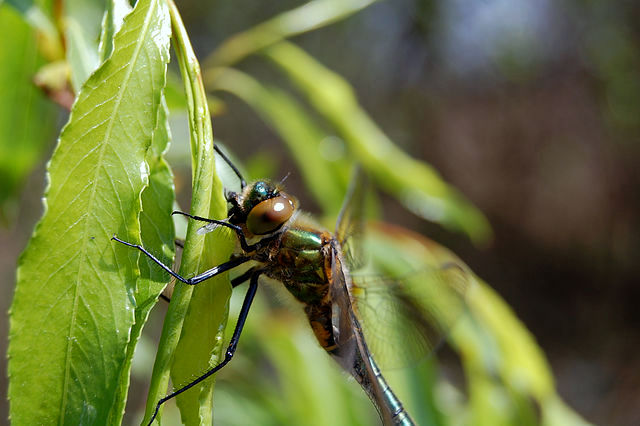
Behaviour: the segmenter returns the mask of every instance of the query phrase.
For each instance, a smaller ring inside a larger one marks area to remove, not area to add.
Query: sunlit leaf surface
[[[140,196],[149,179],[149,167],[145,160],[156,124],[169,53],[170,28],[165,3],[158,0],[140,1],[116,37],[113,56],[94,73],[81,90],[48,168],[49,184],[45,199],[46,211],[19,262],[18,281],[12,306],[9,357],[11,417],[15,424],[118,424],[126,393],[121,382],[128,374],[127,344],[130,340],[136,305],[137,252],[115,245],[109,239],[115,233],[131,241],[140,241],[138,218],[141,208]],[[32,395],[39,395],[36,404]]]
[[[172,383],[177,386],[188,383],[197,375],[216,363],[222,351],[221,339],[226,325],[229,298],[231,291],[227,274],[223,274],[197,286],[191,286],[178,283],[175,287],[165,320],[154,367],[145,414],[148,420],[151,416],[158,400],[166,395],[170,371]],[[195,215],[220,219],[225,217],[227,205],[220,180],[216,174],[211,123],[198,63],[175,4],[169,3],[173,33],[174,47],[184,82],[189,117],[192,167],[192,196],[190,212]],[[180,275],[191,277],[227,260],[235,242],[225,229],[203,235],[197,232],[203,224],[189,221],[180,267]],[[183,393],[176,400],[181,412],[182,421],[187,424],[210,424],[212,415],[213,377]]]
[[[131,6],[127,0],[113,0],[107,2],[107,3],[102,22],[102,30],[100,36],[100,42],[98,48],[100,63],[109,57],[113,50],[113,39],[115,35],[120,29],[123,23],[124,18],[131,10]]]
[[[167,109],[164,102],[158,110],[158,120],[152,138],[152,144],[147,153],[146,159],[150,169],[149,178],[149,184],[142,193],[142,211],[140,215],[141,239],[143,246],[151,248],[156,247],[160,249],[154,252],[157,258],[167,265],[173,265],[174,243],[174,230],[173,221],[170,214],[173,208],[174,196],[173,176],[169,167],[162,156],[166,150],[170,135],[167,119]],[[140,270],[140,277],[137,282],[135,297],[136,302],[135,319],[127,349],[127,362],[131,362],[141,333],[151,310],[167,283],[168,275],[146,256],[140,256],[138,262]],[[121,390],[125,395],[129,382],[128,376],[129,368],[123,369],[123,375],[120,382]],[[147,366],[149,373],[151,366]]]
[[[98,43],[100,36],[100,24],[103,17],[104,2],[96,0],[66,0],[64,10],[64,26],[67,61],[70,67],[71,75],[71,81],[75,94],[79,91],[82,85],[99,64]]]

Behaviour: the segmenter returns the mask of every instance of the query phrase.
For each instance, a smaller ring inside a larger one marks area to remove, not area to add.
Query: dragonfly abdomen
[[[414,426],[415,424],[401,402],[394,393],[382,375],[378,367],[373,358],[369,354],[369,362],[374,376],[377,383],[384,402],[391,418],[392,425],[397,426]]]

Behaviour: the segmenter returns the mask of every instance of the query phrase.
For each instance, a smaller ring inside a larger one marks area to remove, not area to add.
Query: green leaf
[[[209,367],[218,363],[222,347],[220,343],[226,323],[228,301],[231,291],[227,273],[195,286],[176,284],[166,317],[155,363],[145,414],[145,421],[149,420],[158,401],[165,396],[170,370],[173,383],[177,385],[185,384]],[[190,128],[193,176],[191,213],[202,217],[223,218],[227,215],[227,204],[221,183],[215,172],[212,131],[206,96],[202,82],[198,63],[174,2],[169,2],[173,31],[174,47],[184,80]],[[227,261],[234,247],[234,240],[224,228],[204,236],[197,233],[202,223],[189,221],[180,270],[182,276],[189,277]],[[177,401],[180,408],[183,422],[187,424],[211,423],[213,379],[209,379],[178,396]]]
[[[453,187],[446,183],[432,167],[411,157],[397,147],[366,113],[359,104],[349,83],[340,76],[323,66],[301,49],[287,42],[281,42],[263,51],[267,56],[286,73],[319,112],[333,125],[352,151],[381,187],[397,198],[416,214],[424,218],[444,225],[452,229],[466,232],[475,243],[485,242],[490,238],[491,229],[484,215],[468,201]]]
[[[102,31],[100,37],[100,42],[98,47],[99,55],[99,61],[102,62],[111,55],[113,48],[113,39],[115,35],[120,29],[126,15],[129,14],[132,8],[127,0],[108,0],[106,10],[103,17],[102,24]]]
[[[162,103],[158,111],[158,117],[155,129],[153,133],[151,146],[147,152],[146,160],[150,167],[149,184],[142,193],[142,211],[140,215],[141,239],[143,247],[158,248],[154,252],[156,257],[166,265],[172,265],[174,257],[174,241],[175,235],[173,221],[171,215],[175,199],[174,192],[173,175],[163,156],[167,149],[170,138],[170,132],[168,124],[168,110],[163,97]],[[167,284],[168,275],[146,256],[140,256],[138,262],[140,270],[140,277],[137,282],[135,296],[136,305],[135,312],[135,321],[132,329],[130,342],[127,347],[127,363],[132,362],[133,354],[152,307]],[[120,387],[125,396],[129,381],[129,365],[122,370],[125,375],[121,378]],[[123,412],[126,398],[121,398],[122,407],[119,412]]]
[[[460,353],[469,379],[469,395],[474,423],[490,422],[492,424],[537,424],[535,409],[530,400],[536,401],[541,411],[546,414],[547,408],[546,404],[557,398],[551,373],[543,354],[531,335],[506,304],[488,285],[478,280],[478,285],[474,287],[468,296],[469,314],[452,333],[452,340]],[[501,409],[488,401],[501,400]]]
[[[0,26],[6,34],[11,34],[11,42],[0,43],[0,128],[0,219],[6,220],[7,216],[11,216],[12,201],[25,179],[39,161],[53,135],[56,114],[55,109],[32,82],[33,76],[43,61],[38,53],[36,40],[30,28],[12,8],[0,7]]]
[[[169,53],[170,28],[165,3],[160,0],[140,0],[116,37],[113,55],[94,73],[81,90],[48,168],[49,185],[45,197],[46,210],[19,262],[17,284],[11,311],[9,360],[11,419],[16,424],[102,424],[119,419],[125,395],[123,380],[127,377],[129,364],[127,346],[130,341],[136,305],[137,252],[109,241],[114,233],[132,242],[140,241],[138,218],[141,208],[140,195],[148,180],[148,167],[145,158],[156,124]]]
[[[99,64],[98,44],[101,33],[101,23],[104,12],[104,0],[66,0],[64,10],[64,31],[66,46],[66,56],[71,72],[71,81],[75,94],[79,91],[82,85]]]
[[[45,1],[40,1],[36,5],[33,0],[8,0],[7,3],[15,8],[29,25],[38,32],[41,53],[50,60],[60,60],[63,56],[63,48],[57,29],[48,14],[51,14],[50,8],[52,10],[51,0]],[[8,27],[2,27],[6,34],[13,34]]]
[[[175,349],[171,371],[172,382],[177,386],[186,384],[220,362],[226,348],[223,338],[228,314],[228,303],[231,293],[228,275],[226,273],[193,287],[178,284],[178,292],[187,288],[193,292],[182,324],[180,338]],[[213,138],[205,94],[201,79],[190,81],[185,78],[187,84],[193,84],[192,88],[197,90],[196,103],[187,105],[191,124],[201,122],[201,132],[192,127],[192,142],[197,140],[196,149],[192,151],[194,173],[191,213],[200,216],[222,219],[227,216],[227,205],[222,184],[216,172],[212,148]],[[228,261],[235,244],[235,236],[226,228],[221,228],[203,237],[196,234],[202,223],[190,221],[180,271],[185,276],[191,276]],[[178,396],[177,401],[184,424],[211,424],[214,377]]]
[[[377,0],[314,0],[280,14],[248,30],[235,35],[220,45],[204,62],[205,68],[231,65],[264,48],[282,40],[299,34],[317,29],[345,18],[374,3]]]
[[[486,425],[539,425],[539,411],[547,424],[584,425],[584,421],[563,404],[556,392],[550,368],[541,350],[536,344],[531,334],[497,293],[473,274],[463,262],[448,250],[435,242],[397,227],[386,226],[373,227],[368,246],[378,266],[383,263],[386,269],[402,269],[408,278],[420,267],[439,267],[453,263],[459,265],[465,272],[468,282],[463,309],[429,309],[437,321],[452,324],[448,339],[461,358],[468,386],[470,418],[464,423]],[[433,283],[422,281],[423,290],[432,293],[433,297],[425,299],[425,303],[437,305],[444,303],[440,299],[448,294]],[[411,399],[403,399],[407,407],[412,409]],[[403,389],[394,389],[399,395],[403,395]],[[458,413],[453,413],[452,418],[460,418]],[[407,395],[416,395],[414,390]]]

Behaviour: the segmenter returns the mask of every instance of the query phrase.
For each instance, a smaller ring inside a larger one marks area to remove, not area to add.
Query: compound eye
[[[294,201],[285,194],[281,194],[278,196],[261,202],[252,208],[247,217],[246,225],[249,231],[255,235],[260,235],[267,234],[276,230],[282,226],[292,215],[295,209]]]

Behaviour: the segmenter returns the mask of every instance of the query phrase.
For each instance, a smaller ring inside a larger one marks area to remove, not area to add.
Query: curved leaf
[[[466,294],[466,309],[454,310],[459,318],[457,322],[445,318],[445,323],[454,324],[448,339],[460,355],[468,384],[470,418],[466,423],[482,425],[540,425],[540,413],[546,424],[584,425],[588,424],[565,405],[556,393],[550,368],[541,350],[536,344],[531,334],[497,293],[473,274],[464,263],[446,248],[426,238],[399,227],[385,225],[372,228],[370,247],[376,247],[376,263],[406,271],[413,269],[407,265],[439,266],[455,263],[463,269],[470,282]],[[444,294],[438,291],[429,303],[441,304],[439,297]],[[452,315],[444,310],[433,310],[434,315]],[[411,398],[404,401],[410,409],[415,409]],[[404,389],[395,389],[401,396]],[[425,281],[421,284],[426,287],[431,284]],[[413,373],[409,371],[409,379]]]
[[[289,148],[298,165],[307,186],[311,191],[319,205],[325,208],[325,212],[335,217],[339,211],[347,184],[349,167],[338,148],[329,154],[327,144],[331,143],[331,137],[314,123],[292,96],[276,88],[263,85],[248,75],[230,68],[217,69],[215,76],[210,82],[212,89],[229,91],[239,97],[256,110],[259,115],[278,132]],[[338,153],[334,158],[329,155]]]
[[[121,383],[128,374],[127,348],[134,320],[138,253],[133,250],[112,244],[110,237],[115,233],[131,241],[140,241],[138,218],[141,208],[140,195],[148,180],[148,167],[145,158],[156,123],[169,53],[169,22],[165,4],[162,0],[140,0],[116,37],[113,55],[89,79],[81,91],[48,168],[49,184],[45,200],[46,210],[19,262],[17,285],[11,311],[9,360],[11,415],[14,424],[93,424],[118,423],[126,394]],[[38,403],[34,404],[33,395],[38,395]]]
[[[157,403],[166,393],[170,372],[174,385],[187,384],[195,375],[218,363],[222,347],[221,342],[228,313],[228,301],[231,291],[227,274],[223,275],[196,286],[176,284],[165,320],[154,367],[145,414],[146,422],[154,411]],[[221,183],[215,172],[215,164],[211,123],[198,64],[175,4],[170,1],[169,5],[173,29],[174,46],[185,84],[189,117],[192,155],[193,185],[191,213],[200,217],[225,218],[227,205]],[[210,233],[205,236],[199,235],[197,231],[201,224],[189,220],[180,270],[180,275],[189,277],[228,260],[235,242],[226,231]],[[211,423],[213,387],[214,380],[210,379],[182,394],[177,399],[183,422],[187,424]]]
[[[102,28],[98,50],[99,54],[99,61],[102,62],[111,55],[113,48],[113,39],[116,33],[120,30],[125,16],[130,13],[132,8],[127,0],[112,0],[107,1],[106,10],[103,17],[102,24]]]
[[[72,88],[76,94],[82,85],[93,71],[98,67],[100,60],[98,49],[98,43],[100,36],[101,22],[104,11],[104,1],[92,0],[66,0],[64,10],[64,30],[66,49],[66,58],[70,67]]]
[[[467,200],[453,187],[446,183],[432,167],[411,157],[397,147],[366,113],[358,103],[352,88],[342,77],[323,66],[301,49],[288,42],[281,42],[263,51],[267,56],[284,71],[307,97],[311,103],[336,129],[367,170],[386,191],[395,196],[416,214],[424,218],[467,233],[476,243],[484,242],[491,237],[491,229],[484,215]]]
[[[152,143],[147,153],[147,162],[150,168],[149,177],[149,184],[142,193],[142,210],[140,214],[141,242],[144,247],[157,248],[154,252],[157,258],[167,265],[172,265],[174,257],[174,243],[175,235],[173,221],[171,215],[175,198],[174,193],[173,175],[163,156],[167,148],[170,137],[170,131],[168,125],[168,111],[163,97],[161,106],[158,110],[158,119],[152,138]],[[160,294],[166,286],[168,278],[165,272],[146,256],[140,256],[138,262],[140,270],[140,276],[136,284],[135,301],[136,299],[135,319],[127,349],[126,361],[131,364],[135,349],[150,312]],[[122,392],[126,395],[126,390],[128,386],[129,366],[123,369],[123,375],[120,384]],[[126,402],[123,397],[122,404]]]
[[[315,0],[304,4],[298,7],[282,13],[248,30],[235,35],[220,45],[204,62],[205,67],[224,66],[231,65],[256,52],[283,39],[320,28],[345,18],[377,1],[375,0]]]

